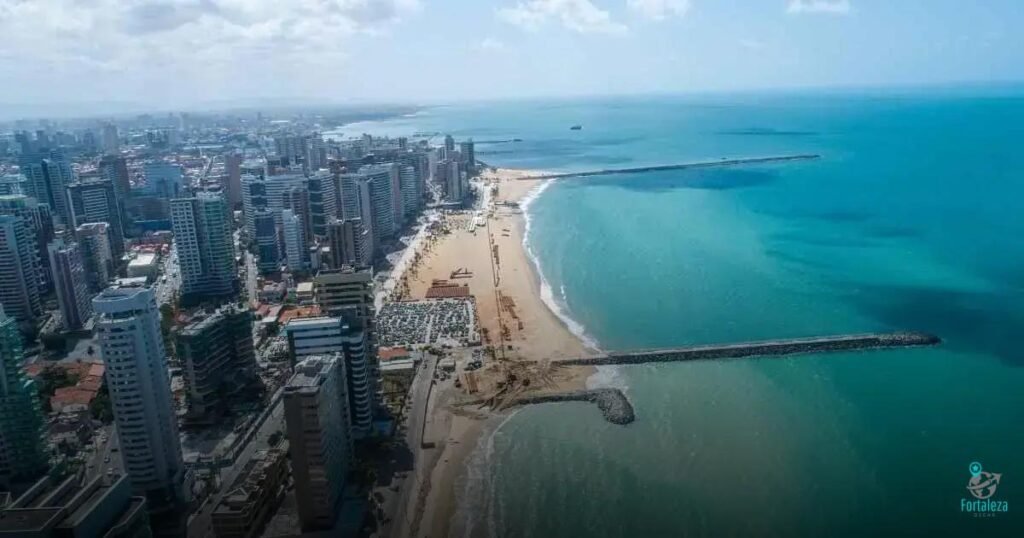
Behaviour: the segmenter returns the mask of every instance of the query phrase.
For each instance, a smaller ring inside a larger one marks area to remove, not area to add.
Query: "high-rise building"
[[[114,263],[109,238],[109,226],[106,222],[83,223],[76,228],[76,239],[81,250],[89,292],[96,293],[106,288],[114,273]]]
[[[303,223],[299,216],[295,214],[291,209],[285,209],[282,215],[282,233],[286,260],[289,271],[298,272],[305,271],[308,266],[307,260],[308,252],[306,246],[305,233]]]
[[[254,241],[256,246],[257,264],[260,273],[272,273],[280,270],[281,255],[274,213],[268,209],[259,209],[254,212],[254,222],[255,230]]]
[[[309,207],[310,214],[309,218],[311,235],[307,235],[308,239],[314,237],[321,239],[325,238],[327,234],[327,224],[332,220],[340,217],[338,205],[338,188],[335,176],[326,170],[322,170],[313,173],[307,180],[307,189],[309,196]]]
[[[119,153],[120,149],[120,140],[117,126],[111,123],[105,123],[102,128],[102,136],[101,136],[104,153],[111,155],[115,155]]]
[[[182,167],[176,164],[157,161],[144,164],[144,176],[146,181],[145,192],[150,195],[166,199],[170,199],[178,197],[182,195],[183,185],[183,176]]]
[[[166,507],[184,500],[184,467],[167,366],[167,359],[160,327],[160,314],[154,292],[146,287],[115,287],[106,289],[93,299],[93,309],[96,314],[95,332],[106,368],[106,380],[110,394],[124,466],[137,493],[145,496],[151,508]]]
[[[296,365],[293,375],[284,389],[284,406],[296,499],[302,532],[331,529],[335,524],[353,454],[348,418],[347,399],[343,374],[343,361],[335,356],[309,357]]]
[[[72,220],[68,222],[76,226],[86,223],[97,222],[107,222],[111,251],[115,262],[119,261],[124,252],[124,233],[118,196],[113,184],[107,179],[74,183],[68,187],[68,197],[70,201]]]
[[[191,298],[222,297],[237,293],[239,286],[235,262],[231,212],[222,193],[199,192],[192,198],[175,199],[171,201],[172,226],[180,270],[182,294]]]
[[[68,243],[61,239],[57,239],[49,245],[48,249],[51,268],[63,327],[67,330],[78,330],[84,327],[91,315],[91,298],[82,255],[79,245],[73,242]]]
[[[106,155],[99,160],[98,168],[102,176],[106,179],[111,181],[118,196],[122,200],[126,199],[131,193],[130,177],[126,159],[120,156]]]
[[[310,208],[310,193],[305,187],[292,187],[282,192],[282,206],[283,210],[291,210],[300,220],[305,238],[308,242],[313,236],[312,232]]]
[[[277,448],[256,452],[232,485],[228,485],[227,493],[213,511],[211,520],[216,538],[251,538],[261,536],[266,524],[274,515],[278,506],[285,496],[290,474],[288,467],[286,450]]]
[[[256,234],[255,221],[256,212],[267,209],[266,186],[261,176],[250,174],[243,174],[241,178],[243,213],[246,233],[249,238],[255,238]]]
[[[39,273],[37,263],[38,253],[33,234],[22,217],[8,214],[0,216],[0,303],[7,314],[25,325],[32,325],[42,312],[39,285]]]
[[[365,167],[359,172],[362,176],[358,182],[359,190],[359,205],[363,224],[370,232],[374,240],[375,248],[379,248],[386,239],[392,238],[398,229],[395,219],[391,177],[392,167],[371,168]]]
[[[26,181],[25,177],[20,174],[7,174],[3,175],[0,175],[0,195],[20,195],[25,194],[25,190],[24,185]]]
[[[305,136],[280,136],[274,138],[276,153],[279,157],[286,158],[290,165],[301,164],[305,165],[309,147],[309,138]]]
[[[27,194],[41,203],[49,205],[53,213],[64,223],[70,223],[71,216],[66,195],[66,187],[75,181],[75,175],[69,163],[57,152],[49,152],[50,157],[42,158],[37,155],[24,156],[20,166],[22,173],[26,176],[27,180],[24,184]]]
[[[242,202],[241,171],[241,166],[243,158],[241,153],[237,151],[232,151],[225,154],[225,177],[224,192],[226,195],[229,206],[232,210],[239,206]]]
[[[210,315],[205,312],[175,334],[175,346],[178,358],[184,366],[188,420],[193,423],[208,423],[217,420],[229,407],[231,403],[259,393],[259,383],[252,334],[253,314],[247,309],[232,305],[224,305]]]
[[[360,188],[359,184],[363,176],[356,174],[338,174],[340,208],[339,206],[339,218],[346,220],[363,217],[360,202]]]
[[[465,168],[470,175],[474,173],[476,165],[475,154],[475,143],[471,140],[460,143],[460,153]]]
[[[8,317],[0,306],[0,488],[9,489],[12,483],[21,483],[35,479],[45,472],[48,462],[44,439],[43,421],[38,394],[33,380],[27,377],[22,367],[23,355],[21,338],[14,319]]]
[[[328,236],[327,240],[328,250],[325,262],[331,269],[339,269],[344,266],[367,267],[371,265],[373,260],[373,241],[367,230],[362,225],[362,220],[358,218],[343,220],[333,220],[328,226]]]
[[[326,166],[327,160],[327,151],[321,133],[314,133],[308,137],[306,160],[306,169],[312,172],[320,169]]]
[[[307,357],[322,355],[344,356],[344,368],[348,400],[349,418],[355,438],[365,437],[370,432],[372,425],[373,398],[376,384],[371,381],[370,355],[366,343],[366,334],[361,328],[349,324],[341,317],[294,318],[284,327],[293,361],[299,361]]]
[[[403,211],[406,219],[413,218],[418,210],[420,201],[417,185],[418,181],[416,170],[413,166],[402,166],[399,171],[402,200],[403,200]]]
[[[454,138],[450,135],[446,135],[444,141],[444,147],[447,153],[453,152],[455,149],[455,143]]]
[[[50,269],[47,246],[54,239],[54,228],[49,206],[39,203],[33,198],[22,195],[5,195],[0,197],[0,215],[10,215],[20,218],[30,233],[29,243],[33,253],[37,276],[37,287],[40,294],[45,294],[50,287],[52,278]]]

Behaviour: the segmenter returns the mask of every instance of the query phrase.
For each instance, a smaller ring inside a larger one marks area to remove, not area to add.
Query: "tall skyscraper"
[[[285,190],[282,194],[282,206],[283,210],[291,210],[300,220],[304,235],[308,242],[313,238],[311,214],[310,209],[310,192],[305,188],[296,186]]]
[[[255,233],[254,240],[256,245],[257,263],[258,268],[261,273],[272,273],[280,270],[281,254],[278,238],[277,227],[274,213],[268,209],[260,209],[255,212],[254,219]]]
[[[391,176],[392,167],[371,168],[365,167],[360,171],[361,177],[358,183],[359,187],[359,205],[363,224],[370,232],[374,240],[375,248],[380,248],[384,241],[393,237],[398,228],[395,220]]]
[[[49,245],[48,249],[51,269],[63,326],[66,330],[79,330],[85,325],[92,313],[89,288],[86,276],[82,254],[78,244],[73,242],[67,243],[62,239],[57,239]]]
[[[274,138],[276,152],[279,157],[286,158],[290,165],[301,164],[305,165],[309,147],[309,138],[305,136],[279,136]]]
[[[369,435],[372,425],[373,400],[375,385],[371,380],[370,356],[366,344],[366,334],[360,327],[349,324],[341,317],[294,318],[284,327],[293,360],[299,361],[307,357],[322,355],[343,356],[350,422],[354,437],[359,438]]]
[[[111,252],[116,264],[124,253],[124,232],[117,193],[112,182],[103,179],[76,183],[68,186],[68,196],[70,200],[72,219],[69,223],[77,226],[85,223],[100,222],[107,222]]]
[[[110,155],[117,155],[120,151],[120,140],[117,126],[111,123],[105,123],[102,128],[102,136],[101,136],[104,153]]]
[[[228,408],[231,402],[249,394],[254,395],[259,388],[252,334],[253,313],[247,309],[232,305],[221,306],[211,315],[203,314],[176,334],[175,341],[178,359],[184,364],[188,420],[193,423],[214,423]]]
[[[358,218],[343,220],[334,220],[329,223],[327,243],[329,247],[326,263],[331,269],[339,269],[343,266],[367,267],[371,265],[373,260],[373,245],[372,238],[362,225],[362,220]]]
[[[403,211],[406,219],[414,218],[420,204],[419,193],[417,186],[418,180],[416,170],[413,166],[402,166],[399,171],[402,200],[403,200]]]
[[[242,154],[237,151],[230,151],[224,155],[225,163],[225,180],[224,191],[226,195],[229,207],[233,210],[242,203],[241,178],[241,174]]]
[[[5,174],[0,176],[0,195],[20,195],[25,194],[24,187],[26,180],[24,176],[20,174]]]
[[[200,192],[193,198],[176,199],[171,201],[172,226],[180,270],[183,296],[194,298],[214,296],[229,296],[237,293],[239,286],[235,262],[231,212],[222,193]]]
[[[130,177],[126,159],[120,156],[106,155],[99,160],[98,168],[104,178],[111,181],[120,200],[125,200],[131,193]]]
[[[302,532],[331,529],[337,518],[345,485],[345,479],[351,464],[353,450],[348,421],[347,399],[343,374],[343,362],[334,356],[309,357],[295,366],[295,372],[284,389],[284,406],[295,491]]]
[[[324,169],[313,173],[307,180],[307,190],[309,194],[310,217],[309,218],[312,235],[306,237],[326,238],[327,233],[327,224],[333,219],[341,217],[337,206],[338,196],[338,189],[335,176]]]
[[[25,185],[27,194],[42,203],[49,205],[54,214],[63,223],[71,223],[71,216],[66,195],[66,187],[75,181],[75,176],[72,168],[59,152],[49,152],[50,157],[42,158],[37,155],[24,156],[20,166],[22,172],[27,178]]]
[[[160,315],[154,292],[146,287],[115,287],[106,289],[93,299],[93,309],[96,314],[95,335],[99,341],[102,358],[106,366],[106,378],[115,418],[123,462],[135,491],[146,497],[152,508],[175,504],[184,499],[184,466],[168,373],[166,356],[160,326]]]
[[[40,294],[45,294],[51,284],[52,277],[50,269],[47,246],[54,239],[54,225],[48,205],[38,203],[36,199],[22,195],[0,196],[0,215],[11,215],[21,219],[30,233],[29,241],[33,254],[37,277],[37,287]]]
[[[165,199],[170,199],[178,197],[183,194],[183,177],[182,166],[166,162],[157,161],[144,164],[144,176],[146,181],[145,190],[147,194]]]
[[[33,234],[22,217],[13,215],[0,215],[0,303],[7,314],[25,325],[33,325],[42,311],[39,286],[39,276],[37,262],[38,253]]]
[[[76,229],[76,238],[82,253],[83,262],[85,269],[86,279],[90,292],[97,293],[106,288],[114,273],[114,263],[110,246],[109,233],[109,225],[103,222],[81,224]]]
[[[23,483],[37,478],[45,472],[48,465],[48,458],[44,441],[43,419],[38,396],[34,381],[26,376],[22,367],[23,355],[21,338],[14,319],[8,317],[0,306],[0,488],[9,489],[12,483]]]
[[[445,150],[449,153],[455,151],[455,143],[454,138],[450,135],[446,135],[444,141],[444,146]]]
[[[463,163],[468,173],[472,175],[475,170],[476,165],[475,154],[475,143],[471,140],[460,143],[460,154],[463,160]]]
[[[305,271],[308,266],[307,260],[308,252],[306,245],[304,226],[300,218],[292,210],[286,209],[282,215],[282,233],[286,260],[289,271]]]
[[[267,203],[266,186],[261,176],[250,174],[243,174],[241,178],[243,212],[245,225],[245,230],[247,235],[250,239],[255,238],[256,234],[255,220],[257,212],[267,208]]]

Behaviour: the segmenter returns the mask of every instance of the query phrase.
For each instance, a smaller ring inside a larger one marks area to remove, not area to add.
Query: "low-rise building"
[[[140,253],[133,259],[129,263],[127,269],[127,276],[134,278],[145,277],[151,283],[157,276],[159,267],[156,253],[144,253]]]
[[[49,477],[42,478],[24,493],[0,510],[0,538],[62,538],[66,537],[81,538],[89,537],[114,538],[146,538],[151,536],[144,497],[132,496],[130,480],[124,475],[100,476],[89,479],[73,475],[57,483]]]

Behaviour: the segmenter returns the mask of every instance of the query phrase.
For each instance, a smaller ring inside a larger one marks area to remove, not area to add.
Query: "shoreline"
[[[559,359],[592,356],[600,352],[576,323],[563,312],[540,271],[539,261],[528,245],[530,223],[525,211],[544,191],[551,181],[522,179],[536,170],[489,169],[481,175],[478,183],[488,190],[498,186],[496,195],[480,197],[490,201],[486,207],[440,217],[449,232],[430,240],[416,263],[406,268],[401,278],[407,284],[410,298],[422,300],[433,279],[448,280],[459,268],[470,272],[456,281],[468,285],[477,302],[478,321],[487,343],[495,347],[495,356],[484,369],[475,372],[480,388],[477,395],[493,390],[505,368],[516,368],[524,362],[540,362],[545,364],[535,385],[521,393],[533,396],[553,391],[579,391],[589,388],[588,380],[600,370],[592,366],[551,366]],[[474,451],[515,412],[507,409],[481,411],[451,405],[466,392],[452,387],[450,382],[434,391],[429,433],[425,436],[436,443],[436,448],[422,451],[418,462],[434,464],[425,470],[427,479],[412,496],[414,506],[412,522],[399,536],[448,537],[458,506],[467,500],[460,498]],[[473,216],[479,211],[485,218],[485,226],[476,226]]]

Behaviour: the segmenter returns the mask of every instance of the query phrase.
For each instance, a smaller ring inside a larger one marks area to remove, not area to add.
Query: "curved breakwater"
[[[522,405],[574,401],[578,401],[596,403],[603,416],[608,422],[619,425],[625,425],[635,421],[635,414],[631,403],[621,390],[609,388],[583,390],[567,392],[534,395],[517,398],[512,405]]]

